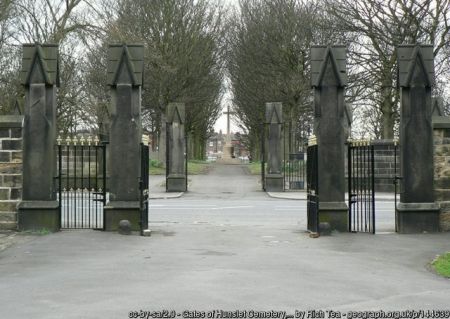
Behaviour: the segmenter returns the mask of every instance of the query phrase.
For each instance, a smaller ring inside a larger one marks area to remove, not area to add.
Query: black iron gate
[[[310,145],[307,149],[307,215],[307,228],[310,232],[319,233],[319,203],[318,170],[318,145]]]
[[[59,202],[60,220],[60,228],[67,229],[104,229],[104,217],[103,208],[107,201],[106,182],[106,144],[99,144],[98,138],[85,137],[77,138],[58,139],[57,154],[58,158],[57,163],[57,172],[56,183],[57,197]]]
[[[305,157],[305,153],[301,152],[296,153],[290,153],[288,159],[284,161],[284,190],[304,190],[306,185],[307,166]]]
[[[349,228],[349,232],[360,232],[375,233],[375,171],[374,146],[368,141],[349,141],[348,146],[348,184]]]
[[[149,153],[149,146],[142,143],[141,146],[141,167],[140,190],[140,211],[141,209],[140,217],[140,224],[141,236],[144,230],[148,229],[148,214],[149,202],[148,204],[149,196],[149,160],[150,162]]]

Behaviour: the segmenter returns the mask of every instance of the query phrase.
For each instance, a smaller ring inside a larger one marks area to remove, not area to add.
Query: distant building
[[[214,132],[212,136],[207,140],[206,150],[207,156],[216,156],[220,158],[223,153],[223,147],[226,142],[226,134],[223,134],[221,130],[220,132]],[[233,150],[233,154],[235,157],[246,156],[250,153],[249,152],[245,145],[243,141],[246,137],[246,135],[239,133],[231,133],[231,143],[234,148]]]

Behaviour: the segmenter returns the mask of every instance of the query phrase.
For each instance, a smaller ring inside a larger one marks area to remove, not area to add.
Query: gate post
[[[108,163],[110,175],[109,183],[110,201],[104,209],[104,229],[108,231],[118,230],[119,220],[129,220],[133,230],[140,230],[140,188],[141,168],[140,145],[142,136],[141,129],[141,90],[143,75],[143,59],[144,49],[142,45],[110,45],[108,51],[108,83],[110,87],[111,101],[110,113],[111,117],[110,126],[110,138]]]
[[[319,214],[321,223],[328,223],[332,230],[338,230],[344,232],[348,232],[348,208],[345,202],[345,192],[346,188],[345,179],[345,130],[347,118],[345,114],[344,89],[347,84],[346,65],[346,46],[313,46],[311,50],[312,86],[314,90],[315,134],[317,138],[318,150],[318,187],[320,191],[320,199]]]
[[[265,191],[270,192],[280,192],[284,191],[284,179],[282,171],[283,142],[282,129],[283,122],[282,113],[282,103],[278,102],[274,102],[270,103],[266,103],[266,124],[268,129],[267,172],[265,175]]]
[[[187,155],[185,135],[185,103],[169,103],[167,107],[167,120],[166,124],[167,130],[167,149],[166,149],[168,161],[166,171],[166,188],[167,192],[183,192],[187,191],[187,179],[186,174],[187,170],[186,168],[187,160],[186,155]]]
[[[402,191],[400,198],[400,202],[397,206],[397,224],[399,233],[439,232],[439,206],[435,203],[433,181],[434,177],[433,156],[432,107],[431,88],[434,84],[434,66],[433,45],[400,45],[398,49],[399,86],[401,91],[400,152],[400,159]]]
[[[23,191],[22,200],[18,206],[19,211],[18,220],[20,230],[36,230],[45,228],[51,231],[56,231],[60,229],[59,205],[56,196],[54,178],[56,171],[55,141],[56,137],[56,92],[59,85],[58,46],[54,44],[24,44],[23,49],[23,55],[21,75],[21,84],[25,87],[26,93],[24,112],[23,145]]]

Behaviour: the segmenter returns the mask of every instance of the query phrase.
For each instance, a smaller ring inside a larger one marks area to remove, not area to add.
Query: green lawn
[[[449,278],[450,278],[450,252],[448,252],[443,255],[437,257],[432,263],[432,265],[436,272],[442,276]]]
[[[250,174],[255,175],[260,175],[261,173],[261,162],[257,161],[259,162],[253,162],[251,163],[247,166],[250,172]]]
[[[211,164],[205,161],[194,160],[190,160],[189,162],[188,160],[188,174],[190,175],[207,174],[208,171],[211,166]],[[150,166],[149,171],[150,175],[164,175],[166,174],[166,170],[160,162],[153,160],[150,162]]]

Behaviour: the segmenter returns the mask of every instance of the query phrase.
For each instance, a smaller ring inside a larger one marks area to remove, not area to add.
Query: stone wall
[[[400,174],[400,153],[398,145],[397,148],[397,158],[395,161],[395,148],[393,140],[376,140],[371,142],[374,146],[375,170],[375,190],[379,192],[394,192],[394,186],[393,181],[397,171],[397,176],[401,175]],[[395,165],[398,165],[396,170]]]
[[[433,119],[434,132],[434,177],[435,199],[441,207],[440,219],[440,227],[441,231],[450,231],[450,119],[440,117]]]
[[[397,171],[397,176],[401,175],[400,174],[399,148],[397,145],[397,161],[395,162],[395,149],[393,140],[374,140],[370,142],[374,147],[374,158],[375,162],[374,166],[375,174],[375,192],[394,192],[394,186],[393,181]],[[345,168],[346,171],[345,175],[347,180],[348,176],[347,167],[347,153],[346,151]],[[395,164],[397,165],[397,170],[395,168]]]
[[[18,115],[10,115],[6,116],[0,116],[0,229],[4,229],[13,230],[17,229],[17,205],[21,199],[22,195],[22,121],[23,117]]]

